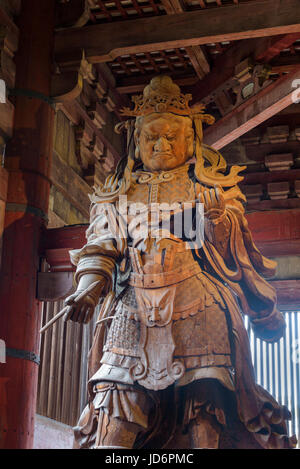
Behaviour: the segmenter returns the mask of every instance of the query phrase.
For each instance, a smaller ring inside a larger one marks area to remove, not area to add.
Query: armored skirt
[[[200,272],[177,284],[174,295],[172,317],[166,324],[154,325],[155,318],[143,318],[139,309],[138,288],[129,285],[113,306],[115,313],[110,325],[96,335],[90,356],[93,361],[102,354],[100,366],[90,378],[89,385],[90,402],[84,411],[75,432],[75,447],[87,448],[115,446],[114,434],[120,446],[139,448],[188,448],[190,444],[187,437],[190,424],[206,415],[212,416],[222,430],[219,448],[289,448],[294,446],[294,440],[288,437],[285,421],[291,417],[289,411],[280,405],[265,391],[255,383],[247,336],[235,297],[227,288],[208,273]],[[126,430],[120,435],[116,429],[116,422],[124,422]],[[115,430],[103,432],[103,425]],[[135,435],[129,442],[128,435]],[[103,346],[103,353],[98,354]]]

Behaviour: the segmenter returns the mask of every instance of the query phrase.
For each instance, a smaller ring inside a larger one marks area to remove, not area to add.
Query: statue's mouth
[[[172,157],[173,155],[172,153],[168,152],[155,152],[154,154],[153,152],[153,156],[154,158],[158,158],[162,157],[164,158],[168,157]]]

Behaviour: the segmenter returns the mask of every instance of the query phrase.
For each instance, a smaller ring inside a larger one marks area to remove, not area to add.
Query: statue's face
[[[152,171],[170,170],[180,166],[193,156],[193,137],[194,135],[190,118],[164,113],[166,114],[152,114],[144,118],[137,144],[139,145],[140,157],[144,165],[145,169]]]

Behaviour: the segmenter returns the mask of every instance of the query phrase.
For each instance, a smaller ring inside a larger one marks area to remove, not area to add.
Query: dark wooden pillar
[[[7,425],[0,430],[0,448],[31,448],[33,440],[38,368],[40,313],[40,307],[36,299],[36,278],[39,265],[39,246],[41,234],[47,215],[50,188],[49,177],[52,149],[54,111],[48,101],[50,90],[54,29],[54,16],[55,0],[24,0],[22,4],[22,10],[18,22],[20,33],[19,49],[16,55],[16,66],[15,115],[13,136],[7,147],[5,166],[9,174],[3,238],[2,265],[0,280],[0,338],[5,340],[7,349],[7,364],[0,364],[0,377],[6,378],[6,419]]]

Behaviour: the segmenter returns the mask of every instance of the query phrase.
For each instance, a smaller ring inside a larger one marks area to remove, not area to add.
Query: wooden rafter
[[[192,46],[186,48],[186,51],[196,72],[197,76],[201,79],[207,74],[208,74],[210,70],[210,66],[204,53],[201,46]],[[177,0],[175,5],[173,0],[161,0],[162,3],[166,10],[168,14],[172,14],[181,13],[184,11],[179,1]]]
[[[300,209],[292,209],[294,210],[276,212],[270,211],[251,213],[245,214],[255,242],[261,250],[264,255],[270,256],[270,254],[279,256],[300,255],[300,240],[299,236],[300,224]],[[81,248],[85,241],[86,224],[81,226],[72,226],[48,230],[45,231],[43,246],[43,251],[53,252],[52,259],[56,258],[57,264],[63,264],[69,267],[68,269],[72,268],[69,255],[69,250]],[[273,254],[270,248],[271,245],[273,249]]]
[[[142,17],[143,16],[143,12],[137,0],[131,0],[136,11],[137,11],[138,15]]]
[[[193,47],[188,47],[187,46],[186,51],[189,57],[197,75],[200,79],[204,78],[204,76],[208,74],[210,70],[210,66],[205,55],[201,46],[195,46]]]
[[[294,34],[288,34],[278,38],[270,38],[269,42],[270,42],[269,46],[264,50],[260,52],[258,49],[256,59],[259,61],[264,62],[268,62],[280,54],[281,51],[286,48],[290,48],[296,40],[300,39],[300,34],[296,33]]]
[[[292,84],[299,78],[299,71],[294,71],[296,72],[285,75],[267,87],[221,119],[215,124],[206,130],[204,134],[204,142],[219,150],[231,142],[281,111],[292,104],[293,93],[295,89]]]
[[[111,61],[116,57],[125,54],[163,50],[167,48],[173,48],[193,46],[215,42],[226,41],[300,32],[300,12],[298,0],[287,0],[283,3],[279,0],[262,0],[244,4],[225,6],[221,8],[200,10],[180,13],[173,15],[165,15],[131,20],[129,29],[126,21],[88,26],[84,28],[58,31],[55,38],[55,57],[58,64],[64,66],[77,65],[81,58],[83,49],[85,50],[86,58],[92,63]],[[259,5],[260,16],[256,14]]]
[[[249,39],[249,40],[236,43],[216,59],[214,66],[210,72],[201,81],[196,83],[196,84],[187,90],[192,94],[194,103],[202,102],[213,93],[217,94],[219,89],[223,89],[225,84],[233,78],[235,73],[235,67],[244,59],[254,54],[257,47],[257,39]],[[265,39],[262,39],[264,51],[266,47]]]
[[[159,14],[159,9],[154,0],[149,0],[149,2],[151,6],[152,7],[154,12],[157,14]]]
[[[211,71],[203,79],[188,90],[192,94],[194,103],[204,101],[211,93],[218,94],[218,89],[223,89],[227,82],[234,78],[235,72],[235,67],[243,60],[248,57],[252,57],[254,61],[266,63],[276,55],[279,55],[280,51],[287,47],[300,37],[299,33],[295,34],[289,34],[272,38],[250,39],[233,45],[221,55],[217,58]],[[274,66],[274,72],[283,72],[295,70],[295,63],[292,63],[290,68],[288,69],[286,64],[281,64],[285,67]]]
[[[108,19],[112,19],[112,15],[111,14],[106,7],[104,3],[100,0],[97,1],[97,2],[101,10]]]

